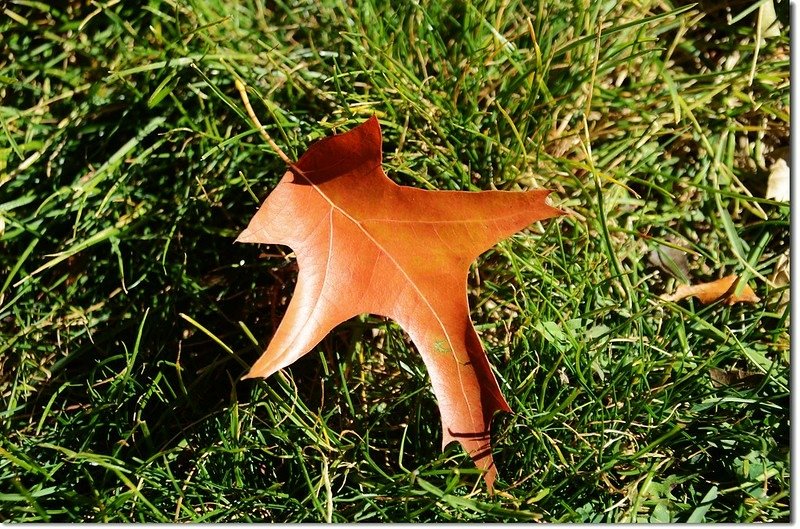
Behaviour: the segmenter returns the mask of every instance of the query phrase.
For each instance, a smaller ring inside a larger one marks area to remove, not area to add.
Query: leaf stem
[[[253,109],[246,91],[246,86],[240,79],[236,78],[235,81],[235,85],[245,106],[248,115],[262,136],[270,146],[286,164],[293,167],[294,163],[274,141],[260,122]]]

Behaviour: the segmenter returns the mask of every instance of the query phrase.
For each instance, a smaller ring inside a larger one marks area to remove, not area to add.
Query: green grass
[[[774,271],[789,242],[789,204],[763,199],[769,167],[789,141],[788,2],[774,3],[784,30],[762,41],[754,2],[515,2],[402,2],[270,4],[253,1],[45,2],[9,0],[0,21],[0,521],[740,521],[789,521],[788,308],[775,303]],[[441,453],[438,410],[420,357],[398,325],[369,315],[340,325],[315,351],[269,380],[236,382],[268,343],[292,293],[297,270],[286,248],[233,245],[233,241],[286,167],[256,133],[233,86],[237,77],[247,84],[254,109],[277,143],[295,159],[316,139],[351,128],[374,113],[382,121],[386,171],[397,183],[431,189],[549,188],[571,216],[533,226],[480,257],[470,276],[471,313],[514,414],[495,418],[492,439],[501,479],[495,497],[487,497],[469,458],[455,445]],[[680,281],[650,264],[647,255],[669,244],[685,250],[694,282],[737,273],[748,279],[763,303],[731,306],[661,301]],[[711,376],[743,372],[745,380],[716,383]]]

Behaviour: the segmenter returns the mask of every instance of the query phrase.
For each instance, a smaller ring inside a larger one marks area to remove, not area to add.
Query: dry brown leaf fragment
[[[774,4],[772,0],[768,0],[760,5],[757,19],[759,26],[758,30],[761,32],[762,39],[780,37],[782,25],[778,20]]]
[[[663,297],[665,301],[675,302],[690,297],[696,297],[702,304],[709,304],[722,299],[726,305],[732,305],[738,302],[753,303],[758,303],[760,299],[749,285],[745,285],[738,295],[735,294],[739,276],[734,273],[720,279],[710,282],[691,285],[680,285],[673,294]]]
[[[710,368],[709,373],[712,383],[716,387],[739,385],[750,387],[756,387],[763,381],[766,375],[760,372],[737,369],[732,369],[728,370],[717,368]]]
[[[768,180],[768,186],[765,194],[765,198],[783,202],[790,202],[790,170],[789,166],[784,158],[778,158],[776,162],[771,165]]]
[[[689,263],[687,253],[679,249],[664,245],[659,243],[658,247],[651,251],[648,255],[648,261],[651,266],[655,267],[680,280],[687,281],[690,275]]]
[[[788,286],[790,282],[790,252],[787,248],[779,257],[774,269],[773,273],[770,278],[776,290],[770,297],[770,302],[776,306],[776,310],[782,310],[790,301],[790,288],[782,288]]]

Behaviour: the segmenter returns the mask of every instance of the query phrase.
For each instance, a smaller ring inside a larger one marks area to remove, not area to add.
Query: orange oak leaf
[[[490,447],[490,424],[495,411],[511,411],[502,394],[470,318],[466,291],[469,266],[482,252],[531,223],[564,214],[545,202],[549,191],[430,191],[396,185],[382,171],[381,129],[375,117],[346,133],[326,138],[312,145],[297,163],[291,166],[236,241],[287,245],[295,251],[300,275],[287,311],[264,354],[256,362],[245,378],[267,377],[309,352],[337,325],[359,314],[370,313],[394,319],[410,336],[425,362],[440,409],[443,432],[443,448],[452,441],[459,441],[483,473],[490,491],[496,475]]]
[[[708,304],[723,299],[725,304],[732,305],[738,302],[757,303],[760,299],[749,285],[744,285],[741,292],[737,295],[735,293],[739,277],[735,273],[711,282],[690,285],[682,284],[677,287],[676,292],[663,298],[666,301],[676,302],[682,299],[693,296],[698,298],[701,303]]]

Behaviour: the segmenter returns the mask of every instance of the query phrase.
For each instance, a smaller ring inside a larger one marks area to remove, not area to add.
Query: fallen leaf
[[[768,179],[768,186],[765,194],[765,198],[785,202],[790,201],[790,170],[785,158],[778,158],[770,167],[770,171]]]
[[[650,265],[658,268],[680,280],[687,281],[690,276],[689,264],[686,252],[670,246],[659,244],[657,248],[651,251],[648,255],[648,261]]]
[[[783,310],[790,302],[790,288],[782,288],[788,286],[790,282],[790,251],[788,248],[779,256],[774,268],[773,273],[770,278],[775,288],[774,292],[770,297],[770,302],[776,306],[776,310]]]
[[[775,9],[774,4],[772,0],[768,0],[759,7],[758,21],[760,22],[759,30],[760,30],[762,37],[762,45],[765,38],[772,38],[780,36],[781,32],[781,26],[778,20]]]
[[[533,222],[562,215],[562,211],[546,204],[547,191],[430,191],[396,185],[382,171],[381,130],[375,116],[353,130],[318,141],[288,170],[236,241],[281,244],[293,248],[299,267],[297,286],[286,313],[265,353],[259,358],[245,378],[267,377],[311,351],[333,327],[364,312],[393,318],[409,334],[425,362],[440,409],[443,432],[442,447],[457,440],[484,472],[487,487],[491,491],[496,474],[491,453],[490,425],[494,412],[509,410],[470,318],[466,292],[468,267],[482,252]]]
[[[728,305],[732,305],[738,302],[755,303],[761,301],[749,285],[745,285],[739,295],[735,295],[736,285],[738,281],[738,275],[732,274],[718,280],[710,282],[692,285],[679,285],[674,294],[662,297],[667,301],[676,302],[688,297],[697,297],[701,303],[706,304],[712,303],[721,299]]]
[[[717,368],[710,368],[709,373],[712,383],[716,387],[738,385],[749,387],[753,387],[757,386],[764,380],[765,376],[763,373],[739,369],[725,370]]]

